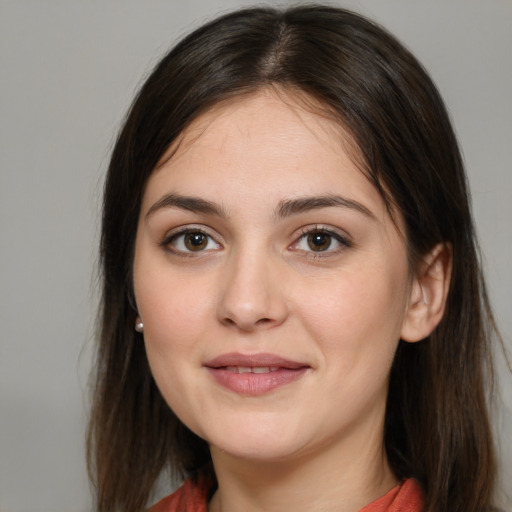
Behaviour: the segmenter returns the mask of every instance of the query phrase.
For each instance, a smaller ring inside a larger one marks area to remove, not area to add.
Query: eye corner
[[[223,249],[222,245],[214,235],[202,227],[196,226],[183,226],[173,230],[165,235],[160,245],[164,250],[172,254],[183,257],[199,257]]]
[[[294,241],[287,247],[291,250],[302,252],[311,258],[320,258],[334,256],[352,247],[353,243],[350,236],[341,233],[339,229],[335,229],[331,227],[318,225],[303,227],[295,237]]]

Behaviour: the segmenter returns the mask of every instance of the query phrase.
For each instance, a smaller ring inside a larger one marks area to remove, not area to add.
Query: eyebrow
[[[357,211],[374,220],[376,219],[375,215],[364,205],[356,201],[337,195],[325,195],[321,196],[317,196],[305,197],[281,201],[276,210],[276,218],[283,218],[295,214],[306,212],[312,210],[331,207],[339,207],[346,208]]]
[[[227,218],[227,214],[221,206],[213,202],[201,198],[190,196],[185,196],[177,194],[168,194],[164,196],[151,206],[145,216],[146,219],[160,209],[177,208],[193,212],[222,217]]]
[[[320,196],[309,196],[280,201],[273,216],[277,219],[288,217],[292,215],[323,208],[336,207],[340,207],[350,209],[361,213],[374,220],[376,219],[375,215],[364,205],[356,201],[337,195],[324,195]],[[177,208],[197,213],[202,213],[208,215],[213,215],[228,219],[227,211],[220,205],[214,202],[202,198],[171,193],[164,196],[151,206],[145,216],[146,219],[152,215],[158,210],[170,208]]]

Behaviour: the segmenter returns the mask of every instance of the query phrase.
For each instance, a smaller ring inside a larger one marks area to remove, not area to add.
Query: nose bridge
[[[236,326],[242,330],[247,331],[269,327],[281,324],[287,316],[287,307],[283,289],[280,285],[278,262],[268,249],[264,249],[261,244],[247,243],[232,252],[226,262],[225,270],[222,274],[221,291],[218,304],[218,317],[221,322],[226,325]]]

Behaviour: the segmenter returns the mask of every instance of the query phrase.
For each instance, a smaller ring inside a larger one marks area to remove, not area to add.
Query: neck
[[[331,444],[286,460],[251,460],[236,458],[212,447],[212,456],[219,486],[209,506],[209,512],[227,512],[237,510],[243,510],[247,512],[307,512],[318,510],[325,512],[355,512],[383,495],[398,483],[388,464],[383,447],[382,435],[375,435],[368,437],[369,432],[358,430],[357,434],[345,439],[340,446]]]

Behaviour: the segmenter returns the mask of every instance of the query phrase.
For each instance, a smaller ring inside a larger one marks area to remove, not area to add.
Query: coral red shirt
[[[189,479],[175,492],[162,500],[152,507],[148,512],[207,512],[207,498],[209,490],[209,486],[205,480],[200,478],[198,482],[196,483]],[[421,490],[417,482],[413,479],[407,479],[401,484],[395,487],[383,496],[360,510],[359,512],[421,512],[423,508],[423,499]]]

